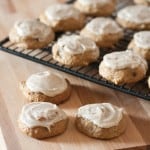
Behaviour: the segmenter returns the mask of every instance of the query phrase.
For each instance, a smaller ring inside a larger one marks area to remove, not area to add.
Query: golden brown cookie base
[[[147,60],[150,61],[150,49],[145,49],[137,47],[133,39],[129,44],[128,47],[128,49],[130,49],[142,56]]]
[[[123,19],[118,18],[116,19],[119,24],[124,28],[135,30],[150,30],[150,23],[146,23],[138,24],[133,22],[127,21]]]
[[[58,49],[58,47],[56,43],[53,47],[52,51],[53,57],[53,59],[61,63],[62,64],[69,66],[75,67],[76,66],[86,66],[91,63],[97,60],[99,56],[98,52],[97,54],[92,54],[96,52],[94,51],[95,52],[91,51],[87,51],[81,54],[69,55],[70,54],[66,55],[66,57],[64,58],[62,57]]]
[[[109,68],[105,65],[103,61],[102,61],[99,66],[99,74],[104,78],[107,80],[112,82],[116,84],[134,83],[139,81],[143,79],[145,76],[145,72],[144,68],[141,67],[143,66],[136,67],[138,68],[133,69],[125,68],[127,69],[114,70],[110,68]]]
[[[133,1],[137,4],[141,4],[150,6],[150,2],[147,1],[149,0],[135,0]]]
[[[64,19],[56,22],[50,21],[48,19],[43,13],[40,17],[40,21],[53,28],[53,30],[57,32],[64,31],[72,31],[79,30],[84,26],[85,22],[85,16],[82,14],[80,15],[78,19],[72,18]]]
[[[38,139],[42,139],[55,136],[61,134],[66,130],[68,122],[68,119],[64,119],[66,120],[62,120],[50,126],[49,129],[45,127],[41,127],[41,126],[30,128],[28,127],[19,120],[18,123],[19,123],[19,127],[23,133],[24,133],[31,137]]]
[[[52,42],[54,40],[55,36],[53,32],[52,31],[50,35],[49,33],[49,36],[43,41],[39,41],[39,39],[35,39],[31,37],[20,37],[16,31],[15,29],[12,29],[9,35],[9,38],[11,42],[15,43],[18,47],[26,49],[33,49],[42,48],[46,46]]]
[[[124,132],[126,128],[126,120],[124,115],[122,119],[120,122],[119,122],[117,126],[115,126],[108,128],[101,128],[94,124],[90,121],[81,117],[76,117],[76,119],[75,123],[78,130],[86,135],[90,137],[101,139],[110,139],[118,136]]]
[[[82,30],[80,34],[83,36],[87,37],[91,39],[96,42],[97,46],[102,47],[113,47],[115,43],[116,44],[122,37],[123,39],[123,32],[119,32],[114,34],[105,34],[97,35],[92,33],[85,28],[85,29]]]
[[[98,4],[95,6],[92,5],[86,6],[82,4],[78,1],[76,1],[74,5],[75,7],[76,8],[83,13],[87,15],[94,16],[108,16],[112,14],[115,9],[116,0],[115,2],[115,0],[111,0],[113,1],[105,5],[98,5]]]
[[[49,97],[49,96],[42,94],[44,93],[37,92],[33,92],[28,89],[25,83],[25,81],[22,81],[20,85],[20,88],[25,96],[28,100],[30,102],[50,102],[55,104],[59,104],[67,100],[69,97],[71,93],[71,86],[68,80],[66,80],[68,85],[67,89],[62,93],[57,95],[53,97]]]

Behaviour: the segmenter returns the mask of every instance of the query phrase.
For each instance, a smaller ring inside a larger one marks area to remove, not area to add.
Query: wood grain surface
[[[128,95],[124,94],[108,88],[94,84],[76,77],[60,72],[63,76],[69,79],[73,86],[73,90],[70,99],[65,103],[59,106],[69,115],[70,120],[69,125],[67,131],[63,134],[59,136],[45,140],[36,140],[26,136],[27,135],[22,134],[18,128],[17,119],[22,107],[26,102],[25,98],[20,91],[18,87],[19,82],[26,79],[30,75],[33,73],[46,70],[50,70],[54,72],[59,72],[55,70],[44,66],[0,51],[0,150],[68,150],[112,150],[116,149],[137,150],[150,150],[150,102]],[[77,108],[84,104],[95,103],[99,102],[109,102],[118,106],[123,107],[127,115],[127,120],[128,124],[127,129],[125,133],[119,137],[114,139],[105,141],[103,140],[98,140],[90,138],[82,134],[77,131],[74,125],[74,119],[76,112]],[[0,39],[4,38],[8,33],[14,22],[19,19],[36,17],[51,3],[55,0],[39,0],[35,1],[27,0],[0,0]]]

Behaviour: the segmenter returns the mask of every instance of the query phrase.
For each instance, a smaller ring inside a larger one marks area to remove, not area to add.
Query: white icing
[[[52,30],[49,27],[42,23],[36,20],[25,20],[23,21],[19,21],[15,23],[15,26],[14,26],[17,32],[20,37],[25,37],[30,36],[30,37],[39,39],[41,41],[45,40]]]
[[[83,37],[76,35],[72,35],[68,36],[64,36],[58,40],[57,45],[58,43],[59,51],[65,52],[64,51],[71,54],[78,54],[83,53],[88,50],[93,51],[95,51],[97,54],[99,51],[99,50],[94,41],[90,40],[89,38]]]
[[[122,30],[117,23],[113,20],[109,18],[105,18],[101,17],[100,18],[96,18],[92,20],[92,21],[87,24],[85,28],[91,32],[92,32],[97,35],[102,34],[106,34],[113,33],[111,34],[115,33],[122,32]]]
[[[50,21],[57,21],[69,18],[72,18],[79,19],[80,12],[74,8],[70,5],[64,4],[54,4],[50,6],[46,9],[45,14]]]
[[[78,2],[84,5],[95,5],[99,4],[100,5],[107,4],[112,2],[112,0],[78,0]]]
[[[54,104],[49,103],[45,102],[32,102],[34,103],[30,103],[23,106],[22,111],[20,115],[19,120],[28,127],[31,128],[40,126],[41,127],[45,127],[49,129],[50,129],[50,126],[62,120],[67,119],[67,114],[66,116],[65,112],[60,109]]]
[[[142,5],[135,5],[133,6],[129,6],[125,8],[124,8],[118,12],[117,17],[118,15],[118,18],[132,22],[139,23],[150,23],[150,7]]]
[[[139,55],[133,52],[134,51],[127,50],[125,51],[115,52],[107,54],[103,57],[103,61],[107,67],[108,67],[115,70],[124,69],[129,68],[134,69],[140,66],[142,66],[145,73],[146,74],[147,68],[147,66],[148,68],[147,63],[144,58],[143,58]]]
[[[90,121],[96,125],[102,128],[110,128],[110,127],[118,125],[118,124],[122,118],[123,116],[123,109],[113,105],[109,103],[98,103],[96,104],[91,104],[80,107],[78,110],[77,116],[80,117],[82,117]]]
[[[142,48],[149,49],[150,51],[150,31],[140,31],[142,32],[135,33],[134,36],[134,41],[137,47]]]
[[[42,72],[34,74],[29,77],[26,82],[26,86],[33,92],[40,92],[48,96],[53,97],[65,91],[66,90],[68,85],[67,84],[66,80],[60,76],[51,72],[47,71],[43,72]]]

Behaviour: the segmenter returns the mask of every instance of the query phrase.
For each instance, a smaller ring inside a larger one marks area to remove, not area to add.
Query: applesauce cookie
[[[49,6],[45,11],[44,13],[40,15],[40,21],[50,26],[55,30],[53,31],[72,31],[81,29],[84,26],[85,22],[85,16],[77,10],[71,5],[65,4],[61,4],[57,3],[59,4],[54,4]]]
[[[92,137],[100,139],[110,139],[118,136],[124,132],[126,128],[126,121],[125,116],[123,113],[123,109],[113,105],[109,103],[97,103],[95,104],[90,104],[83,106],[79,108],[76,116],[76,120],[75,122],[77,129],[86,135],[87,135],[90,137]]]
[[[55,136],[61,134],[66,130],[68,122],[68,118],[64,111],[63,111],[60,109],[54,104],[43,102],[32,102],[34,103],[30,103],[23,106],[21,113],[18,120],[19,127],[22,132],[34,138],[41,139]]]
[[[71,86],[68,80],[65,79],[60,76],[61,75],[55,74],[49,71],[44,71],[46,72],[42,72],[31,75],[26,81],[22,81],[20,85],[20,87],[24,95],[25,95],[29,102],[49,102],[57,104],[59,104],[63,102],[68,99],[71,93]]]
[[[52,51],[53,59],[63,64],[70,66],[85,66],[97,60],[99,56],[99,49],[96,45],[95,42],[88,38],[79,36],[80,35],[68,35],[70,36],[64,35],[66,36],[61,37],[54,45],[52,49]]]
[[[150,7],[142,5],[135,5],[131,6],[128,6],[120,10],[117,14],[117,21],[122,27],[131,29],[136,30],[149,30],[150,28]]]
[[[150,61],[150,31],[142,31],[135,33],[133,39],[128,46],[128,49],[131,49],[135,52],[139,54],[145,58],[146,60]]]
[[[112,14],[115,9],[116,5],[116,0],[77,0],[74,5],[75,7],[76,8],[82,12],[83,13],[87,15],[96,16],[108,16]]]
[[[128,51],[125,51],[115,52],[104,55],[103,60],[100,64],[99,67],[99,74],[104,78],[116,84],[134,83],[137,82],[145,77],[148,67],[146,60],[141,56],[140,55],[135,53],[132,51],[126,50]]]
[[[120,40],[123,36],[123,31],[115,21],[109,18],[99,17],[97,18],[96,18],[90,21],[81,31],[81,35],[89,38],[96,42],[97,45],[101,47],[111,47]]]
[[[24,48],[27,49],[34,49],[41,48],[46,46],[53,41],[55,36],[53,30],[51,28],[44,24],[36,20],[24,20],[20,21],[17,21],[14,26],[11,30],[9,34],[9,38],[11,42],[16,43],[18,47]]]

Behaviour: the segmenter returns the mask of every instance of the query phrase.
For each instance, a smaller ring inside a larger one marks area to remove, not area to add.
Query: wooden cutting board
[[[18,128],[17,119],[22,107],[26,102],[25,98],[20,91],[18,87],[19,82],[26,79],[31,74],[39,71],[50,70],[56,72],[58,71],[23,59],[0,51],[0,150],[68,150],[112,150],[116,149],[141,150],[150,150],[150,102],[128,95],[92,83],[72,76],[61,72],[59,72],[61,74],[65,77],[69,79],[72,84],[73,88],[71,96],[69,100],[65,103],[59,106],[68,114],[70,120],[69,125],[65,133],[59,136],[54,137],[46,140],[36,140],[29,137],[21,133]],[[76,113],[77,108],[83,105],[91,103],[98,103],[100,102],[109,102],[118,106],[123,107],[127,115],[127,123],[128,121],[127,129],[125,133],[119,137],[111,140],[99,140],[90,138],[84,135],[77,131],[74,125],[74,120]],[[49,4],[50,4],[50,0],[46,0],[44,1],[40,0],[36,1],[36,8],[35,5],[35,1],[25,0],[0,0],[0,37],[1,39],[8,34],[10,28],[15,20],[27,17],[36,17]]]

